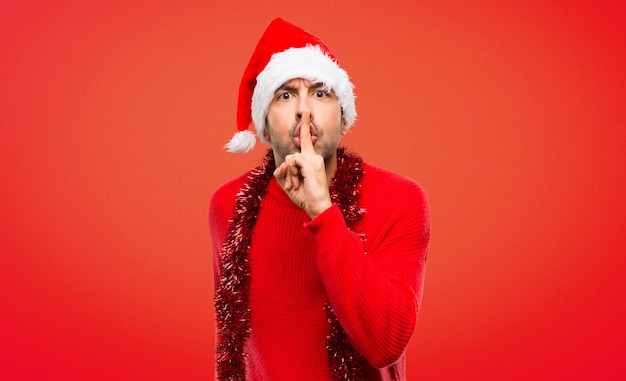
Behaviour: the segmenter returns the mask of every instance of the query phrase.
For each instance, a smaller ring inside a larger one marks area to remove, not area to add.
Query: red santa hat
[[[265,122],[267,111],[277,89],[282,85],[292,79],[301,78],[322,83],[334,92],[342,109],[346,128],[350,128],[356,120],[355,96],[353,92],[353,86],[346,72],[338,64],[337,60],[326,45],[318,38],[298,27],[280,18],[276,18],[270,23],[258,43],[246,68],[240,84],[237,111],[237,125],[238,131],[224,147],[230,152],[246,153],[254,147],[256,142],[255,134],[247,129],[254,122],[256,134],[263,143],[268,143],[264,137]]]

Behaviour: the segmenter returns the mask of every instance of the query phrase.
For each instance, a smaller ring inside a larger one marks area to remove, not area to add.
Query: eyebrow
[[[293,86],[291,86],[287,84],[283,84],[274,92],[277,93],[283,90],[292,92],[297,90],[297,88]],[[315,82],[308,88],[314,90],[316,89],[323,88],[327,87],[321,82]]]

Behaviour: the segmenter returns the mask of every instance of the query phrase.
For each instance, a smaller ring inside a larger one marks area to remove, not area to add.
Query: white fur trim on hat
[[[350,128],[356,120],[355,96],[353,92],[353,85],[350,81],[346,71],[341,68],[338,63],[321,50],[319,46],[308,45],[302,48],[290,48],[284,51],[273,54],[267,65],[257,77],[257,83],[254,89],[252,100],[252,117],[259,139],[264,143],[268,143],[264,137],[264,132],[266,115],[276,90],[285,83],[296,78],[301,78],[322,83],[334,92],[342,109],[346,128]]]
[[[254,147],[256,143],[256,139],[254,133],[247,130],[235,133],[231,139],[224,147],[228,152],[235,153],[246,153],[250,151]]]

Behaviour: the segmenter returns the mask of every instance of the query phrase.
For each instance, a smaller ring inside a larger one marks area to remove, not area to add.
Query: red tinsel
[[[270,148],[261,165],[251,171],[236,198],[234,215],[230,223],[226,238],[220,251],[221,261],[221,276],[215,292],[215,307],[217,318],[217,353],[216,368],[218,380],[244,381],[246,377],[244,346],[251,333],[250,320],[251,311],[248,305],[248,292],[250,281],[250,268],[248,262],[248,253],[251,242],[252,233],[262,202],[275,168],[274,156]],[[363,160],[356,155],[345,152],[344,148],[338,148],[337,169],[330,186],[331,200],[338,205],[349,228],[353,228],[363,215],[365,209],[359,208],[360,180],[363,175]],[[345,333],[334,313],[331,304],[327,303],[325,308],[329,324],[329,332],[325,344],[329,358],[328,362],[334,381],[358,381],[363,379],[362,366],[364,359],[351,345]]]

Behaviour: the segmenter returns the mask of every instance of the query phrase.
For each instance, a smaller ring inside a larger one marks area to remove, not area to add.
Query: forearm
[[[393,364],[404,352],[414,329],[417,318],[424,268],[424,256],[420,252],[419,244],[410,242],[410,237],[394,250],[387,252],[375,252],[365,253],[364,245],[359,235],[348,230],[338,209],[333,207],[306,226],[315,234],[318,250],[318,266],[328,297],[337,317],[353,345],[368,361],[371,365],[380,368]]]

